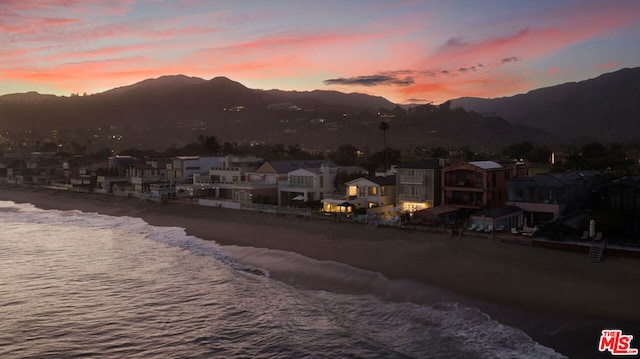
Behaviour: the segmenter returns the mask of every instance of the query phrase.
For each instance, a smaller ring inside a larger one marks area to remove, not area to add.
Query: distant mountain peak
[[[0,102],[11,103],[29,103],[33,104],[40,103],[52,100],[58,98],[58,96],[49,94],[41,94],[36,91],[30,91],[23,93],[18,93],[2,95],[0,97]]]
[[[239,88],[248,89],[247,87],[239,82],[235,81],[232,80],[227,77],[223,76],[217,76],[208,81],[209,84],[215,86],[233,86]]]
[[[126,86],[119,87],[103,92],[103,94],[121,94],[132,90],[151,89],[154,91],[164,88],[167,90],[173,90],[177,88],[187,86],[205,83],[206,80],[196,77],[191,77],[181,74],[176,75],[166,75],[156,78],[148,79]]]

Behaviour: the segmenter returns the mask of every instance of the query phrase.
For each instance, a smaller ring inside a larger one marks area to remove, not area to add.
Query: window
[[[290,185],[295,186],[302,187],[306,187],[310,188],[313,187],[313,177],[309,176],[296,176],[292,175],[291,177],[290,175]]]
[[[372,187],[368,187],[368,194],[371,196],[376,196],[378,191],[377,192],[377,187],[373,186]]]

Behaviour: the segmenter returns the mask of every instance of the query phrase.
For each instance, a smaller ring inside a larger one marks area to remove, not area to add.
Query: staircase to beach
[[[603,240],[597,241],[593,240],[591,245],[589,253],[587,259],[590,262],[600,262],[602,259],[603,254],[606,244],[607,243]]]

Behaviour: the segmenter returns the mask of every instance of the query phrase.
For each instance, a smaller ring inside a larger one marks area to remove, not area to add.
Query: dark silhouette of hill
[[[536,143],[548,143],[553,140],[549,134],[526,126],[514,125],[498,117],[483,117],[446,107],[420,106],[410,113],[381,97],[358,94],[347,94],[334,91],[291,91],[251,89],[225,77],[218,77],[208,80],[178,75],[147,80],[94,95],[63,97],[42,97],[42,101],[28,102],[3,101],[0,96],[0,127],[14,131],[29,130],[45,132],[55,129],[57,133],[73,132],[76,143],[90,137],[94,147],[106,146],[124,148],[134,147],[164,150],[174,145],[180,146],[193,141],[201,134],[212,135],[221,141],[236,142],[264,142],[291,145],[298,144],[308,149],[334,149],[343,143],[378,150],[383,147],[379,123],[384,120],[391,126],[387,133],[387,144],[394,149],[409,146],[444,146],[453,148],[467,145],[480,149],[494,148],[525,140]],[[379,109],[386,109],[382,118],[378,113]]]
[[[19,104],[35,104],[52,101],[58,98],[56,95],[41,94],[32,90],[31,92],[23,93],[9,94],[0,96],[0,103],[4,103],[6,104],[10,103]]]
[[[132,85],[115,88],[104,92],[101,94],[109,95],[113,95],[130,93],[138,90],[152,92],[172,91],[187,86],[205,83],[207,80],[195,77],[190,77],[183,75],[175,75],[171,76],[164,76],[154,79],[147,79]]]
[[[453,106],[482,113],[494,113],[512,123],[529,126],[548,131],[568,140],[595,140],[604,142],[633,141],[640,140],[640,68],[627,68],[611,73],[605,74],[593,79],[538,89],[517,96],[492,99],[470,98],[469,97],[452,100]]]

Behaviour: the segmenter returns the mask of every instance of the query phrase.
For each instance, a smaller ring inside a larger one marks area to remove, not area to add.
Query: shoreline
[[[521,329],[539,343],[571,357],[593,357],[598,355],[597,346],[601,329],[621,329],[627,332],[640,327],[640,308],[637,304],[640,292],[640,265],[640,259],[609,255],[600,263],[589,263],[584,253],[506,243],[470,236],[460,237],[383,227],[372,229],[359,224],[343,223],[177,203],[159,204],[99,194],[74,193],[30,187],[0,185],[0,200],[9,200],[18,203],[29,203],[43,209],[77,210],[117,216],[139,217],[152,225],[182,227],[190,235],[214,242],[241,263],[265,265],[265,260],[255,261],[265,249],[296,253],[319,261],[330,261],[381,274],[389,280],[405,280],[441,289],[463,299],[465,304],[476,306],[501,323]],[[283,274],[274,274],[274,279],[282,280]],[[305,283],[296,282],[295,286],[305,288]],[[640,332],[625,333],[640,337]],[[257,254],[253,259],[248,254],[252,251]]]

